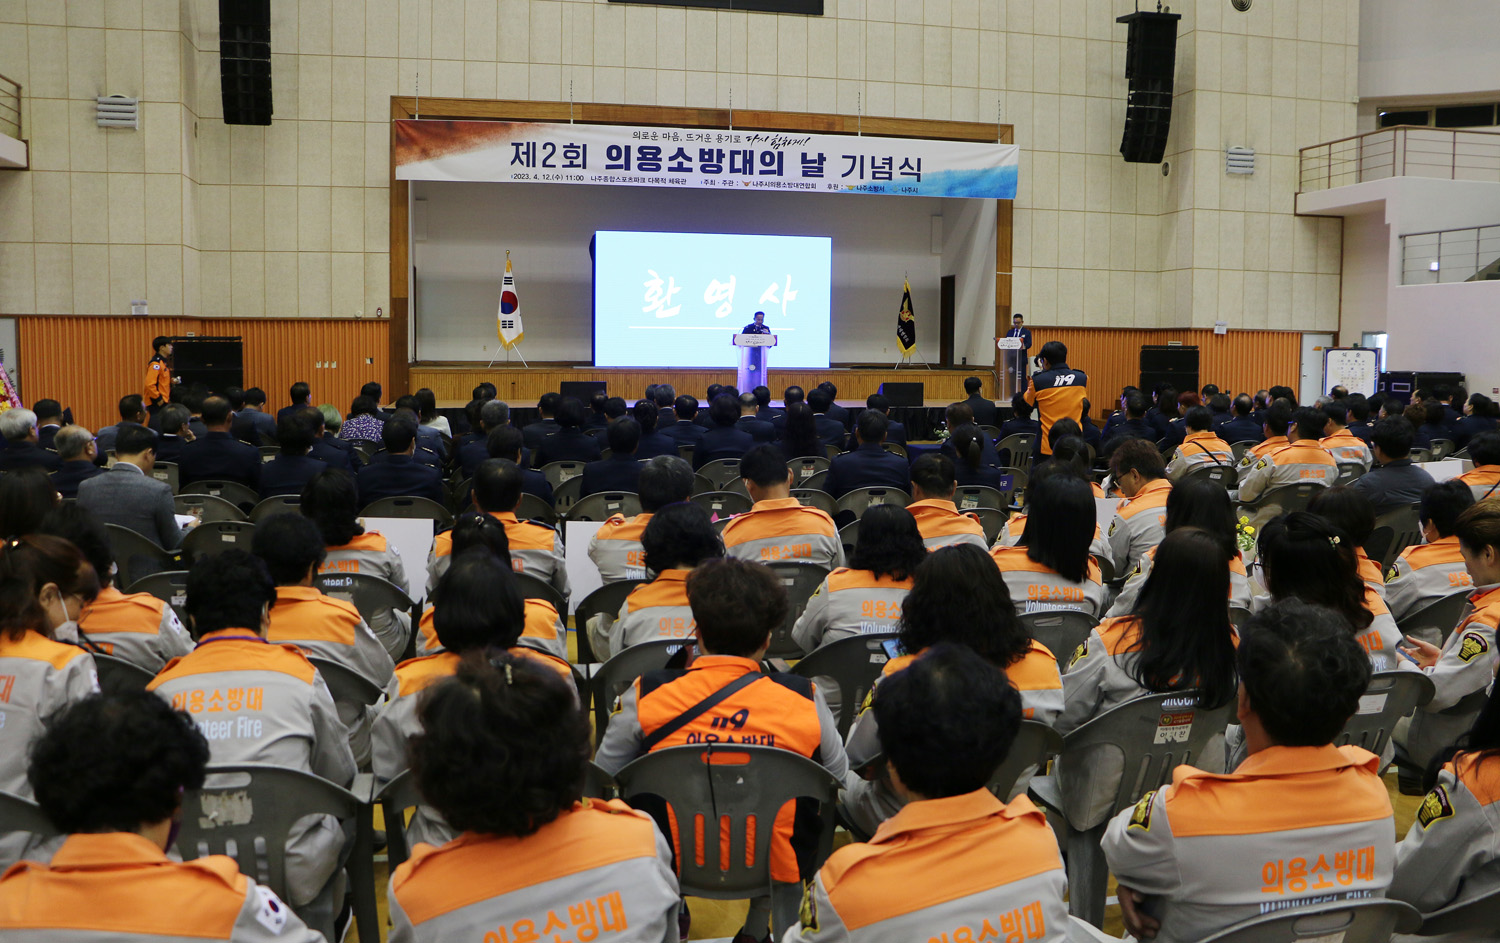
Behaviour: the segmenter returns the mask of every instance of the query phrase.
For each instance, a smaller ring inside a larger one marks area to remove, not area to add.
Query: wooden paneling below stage
[[[702,398],[708,385],[735,383],[735,370],[689,369],[633,369],[551,365],[526,368],[515,365],[500,365],[490,368],[477,364],[413,364],[409,369],[409,384],[412,389],[431,388],[439,401],[468,401],[474,387],[487,380],[496,384],[499,397],[517,407],[533,403],[544,393],[557,390],[563,381],[606,380],[611,394],[634,400],[652,383],[669,382],[680,391]],[[989,395],[995,383],[989,369],[860,368],[853,367],[822,370],[770,370],[774,401],[779,401],[784,387],[797,384],[807,389],[825,380],[835,383],[840,400],[862,399],[875,392],[882,382],[924,382],[924,399],[963,400],[963,378],[979,375]]]
[[[1299,389],[1301,362],[1301,332],[1292,331],[1234,331],[1218,336],[1210,330],[1186,329],[1113,329],[1030,325],[1034,340],[1032,351],[1035,355],[1046,341],[1056,340],[1068,345],[1068,364],[1088,373],[1093,418],[1100,420],[1114,408],[1112,402],[1124,385],[1139,383],[1139,355],[1142,345],[1162,345],[1174,341],[1200,347],[1200,387],[1211,382],[1227,390],[1253,392],[1279,383]]]

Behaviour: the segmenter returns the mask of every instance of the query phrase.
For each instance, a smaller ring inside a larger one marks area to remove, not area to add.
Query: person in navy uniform
[[[261,467],[259,482],[259,492],[262,499],[283,495],[300,495],[308,480],[330,466],[309,454],[315,435],[305,419],[295,411],[278,419],[278,437],[280,453],[271,461]]]
[[[770,407],[771,392],[768,387],[763,385],[755,387],[752,393],[756,400],[757,404],[756,418],[768,422],[775,424],[776,420],[782,415],[782,411]]]
[[[998,412],[995,402],[982,394],[982,380],[975,375],[964,379],[964,386],[967,397],[962,402],[970,408],[976,424],[981,425],[998,426]]]
[[[228,398],[220,396],[211,396],[203,402],[203,417],[206,430],[205,435],[183,445],[178,463],[181,484],[185,485],[204,480],[219,480],[234,481],[258,490],[261,468],[261,455],[258,448],[236,440],[231,434],[233,416]]]
[[[835,498],[862,487],[889,487],[907,491],[910,487],[910,470],[907,460],[901,456],[884,450],[882,444],[886,438],[889,422],[878,410],[868,409],[860,413],[856,423],[857,449],[832,459],[825,483],[825,489]]]
[[[674,439],[679,446],[696,446],[707,430],[695,421],[699,408],[698,400],[690,394],[683,394],[675,398],[673,406],[674,421],[666,423],[661,429],[661,433]]]
[[[1027,370],[1026,366],[1033,341],[1031,331],[1025,326],[1023,314],[1017,313],[1013,315],[1013,326],[1006,336],[1022,339],[1022,349],[1008,352],[1009,367],[1012,371],[1016,391],[1024,390],[1027,385]]]
[[[813,412],[817,434],[824,446],[840,443],[847,431],[843,423],[833,416],[833,395],[821,385],[808,393],[807,402]]]
[[[641,438],[637,448],[636,457],[638,461],[662,455],[676,456],[680,454],[677,440],[664,432],[658,431],[658,424],[660,413],[658,406],[652,401],[643,399],[637,402],[633,408],[633,417],[641,431]],[[673,414],[668,412],[669,423]]]
[[[866,408],[876,410],[886,417],[888,421],[886,441],[903,445],[907,445],[907,435],[903,424],[890,418],[890,406],[888,398],[878,393],[868,395],[866,402]]]
[[[555,416],[560,430],[545,437],[533,451],[533,464],[539,468],[552,462],[561,461],[588,462],[598,460],[602,450],[597,438],[583,431],[582,427],[585,417],[583,404],[575,398],[565,396],[558,404]]]
[[[522,430],[524,447],[533,453],[541,444],[544,438],[561,430],[561,425],[553,418],[562,396],[554,391],[543,394],[538,400],[537,409],[540,418],[536,421],[525,425]]]
[[[636,454],[641,437],[641,427],[634,419],[624,417],[611,421],[605,432],[611,453],[609,457],[590,462],[583,467],[580,497],[602,492],[622,492],[637,493],[639,476],[642,466]]]
[[[770,444],[776,437],[776,429],[772,423],[757,418],[758,403],[753,393],[741,393],[738,399],[740,416],[735,425],[736,428],[752,436],[756,444]]]
[[[1234,400],[1232,406],[1232,417],[1221,425],[1217,431],[1221,439],[1230,444],[1242,441],[1259,442],[1264,438],[1262,424],[1257,424],[1253,418],[1254,406],[1253,400],[1248,394],[1240,393]]]
[[[771,329],[764,324],[765,314],[762,310],[754,313],[754,320],[741,331],[742,334],[759,334],[768,335],[773,333]]]
[[[382,431],[385,453],[359,470],[357,474],[360,503],[364,506],[384,497],[415,496],[426,497],[440,504],[445,502],[443,482],[437,469],[414,460],[413,455],[417,438],[417,422],[408,416],[397,415],[387,421]]]
[[[706,432],[695,446],[693,465],[695,470],[710,461],[720,459],[739,458],[757,444],[751,434],[736,427],[742,411],[736,398],[721,394],[711,403],[709,412],[715,427]]]

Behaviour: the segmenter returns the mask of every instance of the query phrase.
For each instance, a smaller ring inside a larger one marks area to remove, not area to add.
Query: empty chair
[[[442,505],[430,499],[416,496],[400,496],[380,499],[368,505],[361,511],[360,516],[368,518],[386,518],[429,519],[441,527],[451,526],[454,516]]]
[[[602,492],[589,495],[579,500],[568,509],[565,516],[568,521],[597,521],[602,522],[616,515],[632,517],[642,512],[639,496],[628,492]]]
[[[284,513],[300,513],[301,495],[286,494],[268,497],[256,504],[249,514],[250,522],[257,523],[272,515]]]
[[[1067,660],[1082,643],[1088,639],[1091,631],[1099,622],[1093,616],[1078,610],[1030,611],[1019,616],[1021,622],[1036,641],[1048,648],[1061,664],[1066,664]]]
[[[621,580],[606,584],[591,592],[577,604],[573,622],[578,628],[576,635],[577,647],[576,664],[589,664],[598,661],[585,629],[590,620],[597,615],[605,619],[605,628],[615,619],[629,594],[637,587],[644,584],[646,580]]]
[[[228,549],[240,549],[249,552],[255,526],[252,522],[220,520],[203,522],[187,533],[183,541],[182,554],[186,563],[203,556],[210,556]]]
[[[798,476],[793,483],[793,491],[808,490],[816,490],[826,493],[825,486],[828,473],[828,469],[824,468],[807,477]]]
[[[179,491],[180,484],[179,467],[176,463],[157,461],[150,472],[151,477],[168,484],[175,496]]]
[[[256,490],[239,482],[223,480],[201,480],[181,487],[181,494],[203,494],[221,498],[239,507],[247,513],[259,502],[260,498]]]
[[[833,690],[824,690],[825,699],[833,710],[840,736],[845,738],[860,707],[890,658],[886,643],[897,638],[895,633],[879,633],[840,639],[820,647],[800,660],[792,669],[793,673],[812,679],[825,688],[831,684]]]
[[[111,553],[117,566],[116,583],[121,588],[128,587],[147,575],[177,569],[176,557],[159,546],[149,538],[123,526],[107,523],[104,525],[110,544]]]
[[[1033,455],[1036,445],[1036,434],[1018,433],[1003,438],[997,443],[996,449],[1001,461],[1024,472],[1029,476],[1033,462]]]
[[[740,477],[740,458],[727,458],[723,459],[717,459],[704,463],[696,472],[706,477],[719,489],[723,489],[729,482]]]
[[[670,659],[683,649],[685,643],[680,638],[645,642],[629,646],[613,656],[595,671],[590,683],[593,706],[595,741],[601,743],[607,729],[615,700],[638,678],[647,672],[665,667]]]
[[[972,511],[982,508],[990,508],[1003,511],[1010,504],[1010,495],[991,487],[979,485],[959,485],[956,489],[953,499],[957,510],[964,512]]]
[[[553,496],[553,506],[556,513],[561,516],[565,516],[568,512],[581,498],[582,479],[581,475],[572,477],[554,487]]]
[[[1452,440],[1446,439],[1432,439],[1429,446],[1429,450],[1431,454],[1431,461],[1440,461],[1449,457],[1455,452],[1455,444]]]
[[[911,496],[901,489],[882,487],[868,487],[851,490],[838,499],[837,506],[839,510],[851,511],[857,517],[863,514],[865,509],[872,506],[886,504],[893,504],[904,507],[911,503]]]
[[[247,520],[247,515],[237,505],[220,497],[204,494],[190,494],[182,493],[174,496],[174,508],[176,513],[196,516],[201,521],[226,520]]]
[[[824,491],[808,487],[797,487],[790,490],[790,496],[796,498],[804,506],[817,508],[832,516],[839,510],[839,502],[830,495]]]
[[[1427,915],[1416,933],[1418,937],[1441,937],[1449,943],[1486,943],[1494,939],[1495,928],[1500,925],[1500,887],[1477,897],[1456,903]]]
[[[1355,714],[1349,719],[1340,735],[1333,742],[1335,746],[1355,745],[1379,756],[1383,755],[1397,722],[1431,700],[1435,692],[1435,685],[1427,675],[1417,671],[1398,670],[1375,672]]]
[[[831,460],[826,456],[801,456],[788,459],[788,465],[794,474],[793,487],[803,487],[805,481],[819,472],[827,470],[831,465]]]
[[[1422,925],[1422,918],[1414,908],[1398,901],[1379,899],[1364,899],[1314,905],[1284,912],[1270,914],[1240,923],[1203,939],[1202,943],[1341,943],[1387,943],[1395,932],[1410,932]]]
[[[791,631],[806,605],[807,601],[818,588],[829,571],[820,565],[808,563],[782,562],[769,565],[787,591],[789,602],[788,614],[785,623],[773,633],[768,653],[770,657],[796,658],[802,655],[801,649],[792,638]]]
[[[126,660],[95,651],[93,655],[101,691],[107,694],[143,691],[154,677],[152,673]]]
[[[585,462],[565,461],[555,461],[542,466],[540,470],[554,490],[567,481],[582,475]]]
[[[693,494],[714,492],[718,490],[718,485],[713,481],[699,472],[694,474]]]

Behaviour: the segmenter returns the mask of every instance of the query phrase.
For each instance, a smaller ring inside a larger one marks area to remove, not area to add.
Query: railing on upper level
[[[18,140],[22,138],[21,115],[21,101],[22,85],[0,74],[0,132]]]
[[[1403,285],[1422,285],[1495,280],[1500,279],[1500,225],[1408,234],[1401,235]]]
[[[1500,182],[1500,133],[1410,126],[1399,126],[1303,148],[1299,152],[1299,193],[1400,176],[1412,176],[1443,179]]]

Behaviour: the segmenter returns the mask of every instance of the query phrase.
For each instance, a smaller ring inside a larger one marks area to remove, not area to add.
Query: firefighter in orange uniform
[[[1041,430],[1037,440],[1038,454],[1051,456],[1049,433],[1053,423],[1066,416],[1082,425],[1082,403],[1087,397],[1087,377],[1084,372],[1070,367],[1066,362],[1068,353],[1066,345],[1058,341],[1049,341],[1043,345],[1037,359],[1041,370],[1031,376],[1031,383],[1024,393],[1024,401],[1037,407]]]
[[[168,403],[172,384],[180,382],[180,378],[173,377],[169,360],[173,352],[172,339],[164,336],[156,336],[152,343],[154,354],[148,365],[145,376],[143,398],[149,412],[154,415],[157,411]]]

